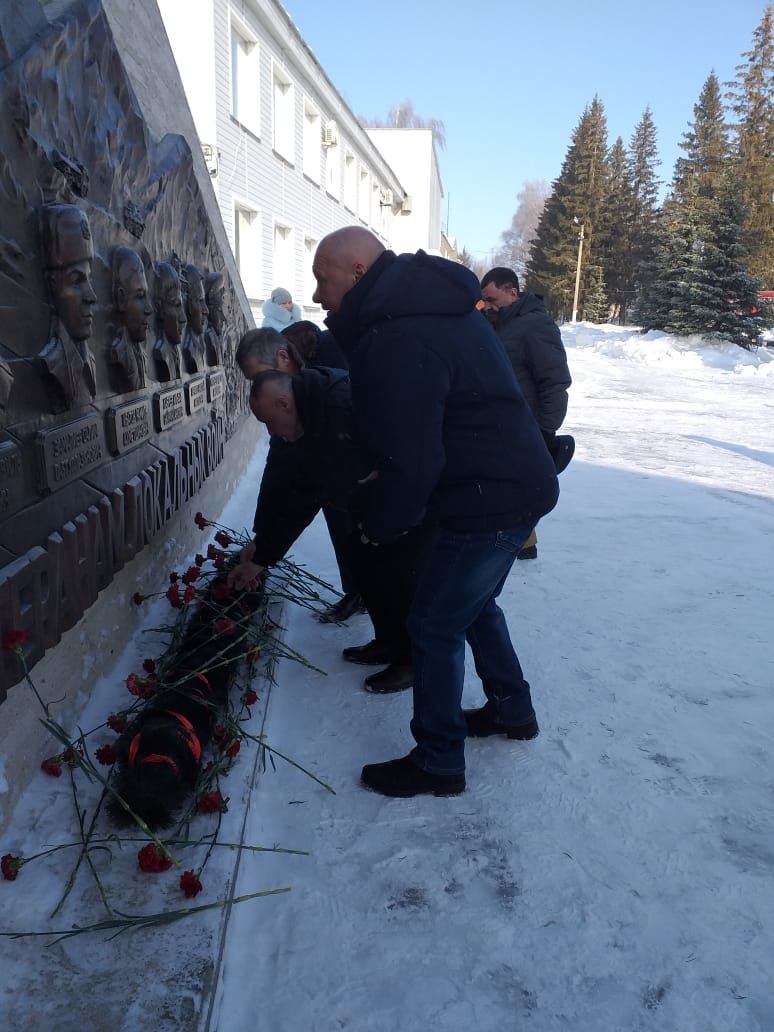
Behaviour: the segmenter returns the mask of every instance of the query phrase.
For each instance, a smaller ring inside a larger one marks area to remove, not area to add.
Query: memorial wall
[[[31,668],[97,600],[100,591],[161,533],[176,511],[189,504],[220,463],[246,413],[246,385],[234,364],[235,345],[247,325],[240,293],[230,277],[226,260],[195,173],[192,153],[183,135],[152,136],[126,73],[101,2],[70,4],[60,21],[49,24],[31,5],[17,4],[19,18],[0,16],[0,94],[4,116],[0,121],[0,628],[28,631],[25,660]],[[23,675],[22,664],[12,652],[0,652],[0,702]]]

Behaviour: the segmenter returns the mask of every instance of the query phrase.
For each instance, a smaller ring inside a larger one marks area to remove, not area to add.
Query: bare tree
[[[446,146],[446,133],[444,121],[433,118],[425,118],[416,112],[413,103],[410,99],[405,99],[390,108],[386,119],[380,118],[367,118],[360,116],[359,121],[365,128],[416,128],[431,129],[436,145],[443,151]]]
[[[536,235],[537,226],[546,201],[550,193],[550,186],[546,180],[533,180],[524,182],[521,190],[517,195],[518,206],[512,218],[510,227],[502,233],[500,246],[495,255],[495,263],[513,269],[520,278],[524,277],[531,244]]]

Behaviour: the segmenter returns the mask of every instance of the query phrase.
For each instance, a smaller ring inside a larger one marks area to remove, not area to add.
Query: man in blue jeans
[[[531,697],[496,600],[518,552],[539,519],[556,505],[558,486],[554,464],[520,390],[501,341],[475,308],[481,294],[475,276],[461,265],[423,253],[396,256],[362,227],[346,227],[327,236],[319,245],[312,268],[318,284],[314,299],[329,312],[326,323],[349,358],[356,441],[362,452],[365,494],[358,515],[363,541],[376,548],[397,538],[430,517],[440,528],[429,547],[409,615],[414,682],[414,715],[410,726],[417,745],[407,757],[363,767],[363,785],[388,796],[454,795],[465,789],[464,739],[468,735],[530,739],[539,732]],[[487,700],[482,708],[462,713],[465,640],[470,644]]]

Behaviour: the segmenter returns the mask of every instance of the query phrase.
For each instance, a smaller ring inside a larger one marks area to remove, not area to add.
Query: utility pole
[[[576,323],[578,306],[582,257],[585,223],[580,223],[579,241],[575,285],[573,307],[571,323]],[[578,222],[577,217],[573,221]]]

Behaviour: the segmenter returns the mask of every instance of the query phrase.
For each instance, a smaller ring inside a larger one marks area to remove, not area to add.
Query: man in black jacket
[[[529,293],[519,293],[519,277],[510,269],[499,267],[490,270],[481,281],[481,294],[484,305],[484,312],[502,341],[523,394],[543,434],[550,452],[558,429],[565,419],[568,403],[567,392],[571,382],[566,355],[558,326],[548,313],[542,296]],[[517,559],[533,559],[537,557],[537,536],[533,531],[518,554]]]
[[[541,516],[553,509],[558,496],[557,473],[538,428],[520,392],[501,342],[475,307],[481,292],[476,278],[461,265],[423,253],[396,256],[365,229],[349,226],[322,239],[312,264],[318,287],[313,298],[329,312],[326,322],[350,360],[356,438],[365,455],[370,491],[360,519],[364,539],[376,547],[399,538],[434,512],[440,524],[408,614],[414,672],[414,713],[410,728],[417,744],[408,757],[363,767],[361,778],[366,787],[387,795],[457,794],[465,789],[464,741],[466,734],[528,739],[539,733],[531,697],[497,600],[517,553]],[[486,706],[463,714],[461,707],[466,637],[487,697]]]

